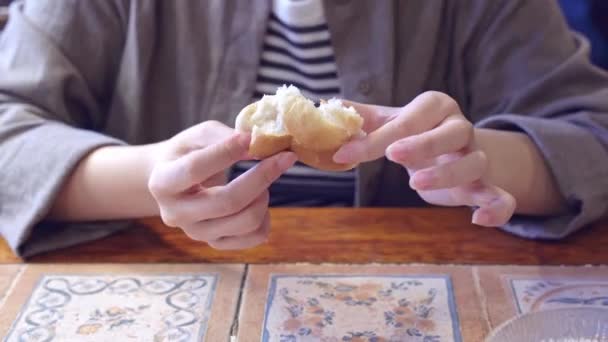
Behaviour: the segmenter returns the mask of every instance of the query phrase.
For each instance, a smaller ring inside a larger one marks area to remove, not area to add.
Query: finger
[[[233,215],[199,222],[192,226],[184,230],[188,236],[194,240],[201,241],[212,241],[227,237],[245,235],[258,229],[268,210],[269,195],[268,191],[264,191],[256,200],[243,210]]]
[[[492,190],[496,195],[496,199],[487,203],[475,210],[473,214],[472,221],[475,224],[490,227],[497,227],[505,225],[511,218],[515,212],[516,204],[516,200],[512,195],[500,188],[493,186]]]
[[[233,250],[251,248],[259,245],[267,241],[270,230],[270,214],[267,212],[261,224],[257,230],[242,236],[236,237],[227,237],[209,242],[210,246],[216,249],[225,250]]]
[[[414,172],[410,178],[410,187],[418,191],[424,191],[442,189],[447,189],[469,184],[482,178],[486,170],[487,164],[487,157],[483,151],[478,150],[467,154],[462,157],[452,161],[434,166]]]
[[[373,105],[360,103],[348,100],[342,100],[344,106],[351,106],[362,116],[364,120],[362,129],[367,133],[369,133],[377,129],[381,126],[395,117],[400,113],[401,109],[400,107],[393,107]]]
[[[485,185],[480,180],[466,186],[456,188],[453,192],[454,200],[458,203],[462,203],[469,206],[479,208],[474,211],[472,222],[478,225],[490,227],[497,227],[506,224],[515,212],[516,204],[516,200],[511,194],[496,186]]]
[[[188,198],[179,198],[169,201],[173,213],[186,222],[195,222],[228,216],[241,211],[248,206],[259,196],[268,189],[273,182],[284,172],[294,164],[297,158],[294,152],[282,152],[260,162],[227,185],[205,189],[195,196]]]
[[[235,133],[235,130],[218,121],[210,120],[209,121],[205,121],[181,132],[173,138],[177,142],[173,145],[177,146],[176,155],[182,155],[193,150],[200,149],[231,136]]]
[[[229,211],[236,209],[239,211],[265,191],[287,170],[294,165],[297,160],[297,155],[292,152],[282,152],[278,154],[262,161],[246,172],[235,179],[225,187],[219,188],[219,193],[220,201],[215,202]],[[224,203],[220,200],[224,199]]]
[[[440,93],[432,92],[428,92],[419,96],[407,105],[400,109],[401,113],[374,131],[368,134],[365,138],[356,140],[344,145],[334,156],[334,162],[349,164],[352,163],[359,163],[374,160],[383,156],[388,146],[397,141],[404,138],[427,131],[435,127],[449,115],[460,113],[460,110],[455,101],[448,96]]]
[[[408,168],[427,160],[432,159],[441,155],[454,152],[459,151],[469,145],[473,137],[473,125],[461,115],[452,115],[445,120],[437,127],[429,131],[402,139],[392,144],[387,148],[386,153],[387,158]]]
[[[193,186],[201,183],[221,171],[226,169],[236,162],[245,158],[249,146],[250,136],[246,134],[236,134],[222,141],[204,148],[192,151],[174,161],[168,163],[152,175],[149,184],[149,188],[154,194],[163,195],[178,194],[189,189]]]
[[[186,191],[181,194],[184,195],[194,195],[200,192],[205,190],[207,188],[223,185],[227,183],[228,175],[224,172],[220,172],[207,179],[203,182],[197,185],[193,186]]]

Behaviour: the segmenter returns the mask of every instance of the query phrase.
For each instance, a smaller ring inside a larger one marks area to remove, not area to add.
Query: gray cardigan
[[[186,1],[68,0],[38,0],[12,5],[9,22],[0,40],[0,231],[13,249],[23,256],[104,236],[125,226],[127,222],[101,222],[77,224],[52,224],[43,220],[59,188],[82,157],[96,147],[109,144],[143,144],[167,138],[185,128],[211,118],[233,126],[234,117],[250,99],[254,89],[258,58],[269,10],[269,1],[231,0]],[[448,93],[457,100],[468,117],[479,126],[527,132],[541,150],[571,208],[568,214],[560,217],[514,217],[503,229],[527,238],[561,238],[605,214],[608,204],[608,76],[588,63],[588,43],[569,31],[555,2],[546,0],[433,0],[401,0],[353,1],[325,1],[325,8],[335,53],[343,97],[362,102],[396,106],[403,105],[424,90],[436,90]],[[416,203],[417,197],[408,187],[406,171],[383,159],[362,165],[357,172],[357,204],[361,206],[401,206]]]

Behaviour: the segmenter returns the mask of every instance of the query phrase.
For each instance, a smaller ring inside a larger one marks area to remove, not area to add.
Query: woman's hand
[[[342,147],[334,156],[334,160],[341,163],[364,162],[385,156],[390,160],[405,167],[410,175],[410,185],[426,201],[432,204],[448,206],[465,206],[478,207],[473,214],[473,223],[485,226],[499,226],[505,224],[513,215],[516,205],[514,196],[492,183],[487,175],[488,165],[488,157],[476,142],[476,131],[461,111],[457,103],[447,95],[437,92],[426,92],[402,108],[386,107],[351,103],[365,119],[364,129],[368,134],[365,138],[351,142]]]
[[[160,216],[166,225],[181,228],[191,239],[207,242],[210,246],[220,249],[239,249],[253,247],[266,241],[269,232],[268,187],[285,171],[295,163],[296,155],[290,152],[284,152],[262,161],[257,165],[226,185],[226,169],[238,161],[248,159],[247,153],[250,137],[246,135],[239,135],[232,129],[218,122],[209,121],[193,127],[164,142],[150,174],[148,184],[149,190],[156,201],[160,210]]]

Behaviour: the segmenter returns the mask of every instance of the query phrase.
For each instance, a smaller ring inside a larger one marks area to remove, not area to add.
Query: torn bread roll
[[[333,162],[333,156],[338,149],[353,138],[364,136],[363,125],[363,118],[351,107],[344,106],[340,100],[334,99],[321,103],[317,108],[311,100],[304,97],[295,86],[283,86],[277,90],[275,95],[266,95],[258,101],[247,106],[238,114],[235,127],[238,132],[250,132],[252,136],[249,153],[254,158],[262,159],[282,151],[289,150],[295,152],[301,162],[317,169],[329,171],[343,171],[353,169],[357,164],[341,164]]]

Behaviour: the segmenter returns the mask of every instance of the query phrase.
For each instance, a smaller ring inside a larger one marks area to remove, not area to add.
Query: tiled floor
[[[1,309],[0,314],[0,336],[6,336],[6,341],[199,341],[228,341],[230,334],[232,322],[236,312],[238,294],[242,280],[244,266],[162,265],[71,265],[67,266],[35,265],[27,267]]]
[[[580,306],[605,308],[608,321],[608,267],[491,267],[404,265],[252,265],[190,265],[0,265],[0,336],[6,336],[5,341],[202,341],[214,342],[229,341],[233,330],[239,342],[259,341],[302,342],[312,341],[391,342],[482,341],[491,329],[520,313],[551,308]]]
[[[471,269],[467,267],[406,266],[318,266],[297,265],[293,266],[250,266],[240,314],[238,341],[381,341],[481,341],[489,329],[481,319],[482,311],[477,300]]]

